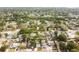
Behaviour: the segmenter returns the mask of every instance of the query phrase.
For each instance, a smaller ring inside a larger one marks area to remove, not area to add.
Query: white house
[[[70,39],[71,38],[75,38],[76,34],[75,36],[76,30],[68,30],[67,33]]]

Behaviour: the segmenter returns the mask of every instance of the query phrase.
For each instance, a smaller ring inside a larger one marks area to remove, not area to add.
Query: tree
[[[38,34],[34,37],[32,38],[36,41],[34,42],[39,42],[40,46],[42,46],[42,40],[44,40],[44,37],[42,35],[38,35]]]
[[[5,50],[9,47],[7,45],[3,44],[4,45],[0,48],[0,52],[5,52]]]
[[[34,30],[25,28],[24,28],[20,30],[18,34],[21,34],[22,36],[23,41],[22,39],[23,43],[24,42],[26,38],[31,38],[29,37],[30,35]]]
[[[22,43],[21,43],[18,48],[22,49],[26,49],[26,44]]]
[[[67,51],[67,47],[65,43],[66,42],[61,42],[63,41],[59,42],[59,46],[61,51],[66,52]]]
[[[24,33],[22,36],[22,42],[25,42],[26,40],[26,35]]]
[[[31,47],[35,48],[36,47],[36,43],[35,39],[31,39],[30,44],[31,42]]]
[[[72,41],[68,41],[70,42],[67,42],[67,50],[70,51],[75,48],[76,48],[76,44]]]
[[[65,24],[61,24],[60,29],[61,27],[61,31],[67,31],[68,29],[68,28]]]
[[[54,40],[57,40],[58,34],[58,32],[56,30],[54,33]]]
[[[79,35],[79,32],[76,32],[76,35]]]
[[[24,28],[20,30],[19,34],[30,34],[32,31],[32,29],[30,29]]]
[[[62,33],[58,36],[58,41],[62,41],[66,42],[67,40],[68,39],[66,34]]]

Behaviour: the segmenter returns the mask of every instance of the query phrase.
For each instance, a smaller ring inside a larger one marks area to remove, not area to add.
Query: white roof
[[[70,38],[74,38],[75,36],[76,30],[68,30],[67,33],[69,37]]]

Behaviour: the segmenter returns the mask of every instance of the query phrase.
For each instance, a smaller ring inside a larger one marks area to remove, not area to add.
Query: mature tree
[[[56,30],[54,33],[54,40],[57,40],[58,36],[58,32]]]
[[[3,46],[1,46],[0,51],[1,52],[5,52],[8,47],[8,45],[3,44]]]
[[[62,52],[66,52],[67,51],[67,47],[65,43],[66,42],[60,41],[62,42],[59,42],[60,49]]]
[[[58,41],[62,41],[66,42],[67,40],[68,39],[66,34],[62,33],[58,36]]]
[[[31,29],[23,28],[25,29],[21,29],[19,33],[20,34],[30,34],[32,31],[32,29]]]
[[[76,44],[72,41],[68,41],[70,42],[67,42],[67,50],[70,51],[72,51],[70,50],[76,48]]]

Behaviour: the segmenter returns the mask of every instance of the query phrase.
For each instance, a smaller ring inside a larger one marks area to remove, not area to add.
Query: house
[[[16,48],[21,44],[19,43],[12,43],[10,46],[10,48]]]
[[[4,31],[0,32],[0,33],[3,39],[4,38],[11,39],[15,37],[17,37],[17,33],[21,30],[19,29],[17,29],[13,31]]]
[[[75,38],[76,34],[75,36],[76,30],[68,30],[67,33],[69,38]]]

